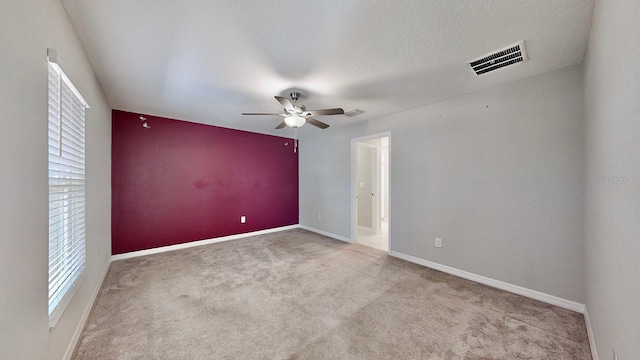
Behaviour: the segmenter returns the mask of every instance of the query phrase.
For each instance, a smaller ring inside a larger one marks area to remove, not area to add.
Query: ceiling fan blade
[[[293,105],[288,98],[283,97],[279,96],[275,96],[275,97],[284,107],[287,111],[294,112],[295,110]]]
[[[281,114],[275,113],[240,113],[243,115],[267,115],[278,116]]]
[[[286,121],[282,121],[280,124],[275,127],[275,129],[281,129],[287,126],[285,122]]]
[[[340,108],[333,108],[331,109],[311,110],[307,110],[306,113],[309,116],[313,116],[332,115],[340,115],[344,114],[344,110]]]
[[[312,118],[308,117],[306,117],[307,123],[317,127],[321,129],[325,129],[329,127],[329,125],[327,124]]]

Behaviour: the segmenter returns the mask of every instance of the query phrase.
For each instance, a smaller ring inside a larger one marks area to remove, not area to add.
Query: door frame
[[[392,238],[391,234],[392,224],[392,213],[391,209],[392,197],[391,189],[392,177],[392,136],[391,132],[384,132],[351,139],[351,202],[351,243],[355,243],[357,239],[357,185],[357,147],[357,143],[379,138],[388,138],[388,158],[389,180],[386,185],[386,189],[388,194],[389,207],[389,213],[387,214],[389,227],[388,236],[388,252],[392,252]],[[375,206],[379,208],[379,204]]]

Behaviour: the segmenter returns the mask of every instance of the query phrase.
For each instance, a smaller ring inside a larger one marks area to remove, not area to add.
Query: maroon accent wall
[[[113,110],[112,115],[112,253],[116,254],[290,225],[298,223],[298,154],[293,152],[291,139],[145,115],[151,128],[144,129],[138,114]],[[247,222],[241,225],[240,216],[246,216]]]

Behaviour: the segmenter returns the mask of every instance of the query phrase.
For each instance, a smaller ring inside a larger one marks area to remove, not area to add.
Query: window
[[[49,267],[48,308],[50,327],[54,326],[74,294],[84,276],[85,262],[85,111],[87,104],[57,63],[56,51],[49,49],[48,94],[48,168],[49,202]]]

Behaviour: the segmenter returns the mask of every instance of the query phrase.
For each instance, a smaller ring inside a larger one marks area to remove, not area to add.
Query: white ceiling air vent
[[[469,61],[471,67],[477,75],[479,75],[490,72],[494,70],[518,63],[523,62],[527,60],[527,56],[523,41],[520,42],[505,48],[486,55],[477,59]]]
[[[352,117],[359,115],[366,112],[365,111],[357,108],[356,108],[349,110],[344,113],[345,116]]]

